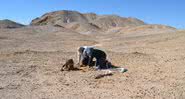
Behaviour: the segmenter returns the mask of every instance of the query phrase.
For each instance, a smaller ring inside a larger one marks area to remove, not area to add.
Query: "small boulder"
[[[67,60],[65,64],[62,66],[61,71],[68,71],[76,69],[74,67],[74,63],[73,59],[68,59],[70,60]]]

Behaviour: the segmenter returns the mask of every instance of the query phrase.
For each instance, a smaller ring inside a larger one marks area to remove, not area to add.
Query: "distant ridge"
[[[4,20],[0,20],[0,28],[19,28],[25,26],[19,23],[17,23],[13,21],[6,19]]]

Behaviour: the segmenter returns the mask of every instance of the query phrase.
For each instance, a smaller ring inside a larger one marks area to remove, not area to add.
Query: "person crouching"
[[[78,50],[79,62],[80,66],[87,66],[92,67],[91,63],[92,64],[93,64],[92,61],[93,63],[93,58],[94,58],[96,59],[95,64],[96,68],[99,69],[106,69],[110,67],[107,65],[108,62],[106,58],[107,58],[107,56],[105,52],[101,50],[97,49],[96,49],[93,47],[85,46],[81,46],[83,47],[79,47]]]

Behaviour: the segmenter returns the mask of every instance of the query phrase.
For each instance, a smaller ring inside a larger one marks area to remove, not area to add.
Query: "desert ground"
[[[180,30],[170,31],[156,31],[152,33],[148,32],[132,33],[119,33],[115,34],[107,33],[102,33],[95,35],[87,35],[78,33],[64,28],[48,26],[29,26],[27,27],[12,29],[0,29],[0,98],[3,99],[104,99],[155,99],[184,99],[185,97],[185,31]],[[95,76],[103,72],[86,69],[88,70],[82,71],[83,70],[75,71],[60,71],[62,64],[64,64],[66,60],[72,58],[76,61],[76,51],[78,47],[84,45],[94,45],[98,48],[103,50],[107,53],[109,61],[113,64],[117,66],[123,67],[128,69],[128,71],[124,73],[114,73],[110,76],[106,76],[99,79],[95,79]]]
[[[82,14],[78,12],[70,11],[59,11],[48,13],[39,18],[34,19],[30,25],[24,26],[8,20],[0,22],[0,99],[185,99],[185,30],[178,30],[172,27],[161,25],[151,25],[134,18],[124,18],[117,16],[99,16],[92,13],[86,14]],[[105,71],[90,69],[87,67],[74,71],[60,71],[64,63],[71,58],[77,63],[77,48],[81,46],[93,46],[106,52],[109,60],[113,65],[128,69],[128,72],[120,73],[116,72],[111,75],[109,75],[96,79],[97,76],[105,74]]]

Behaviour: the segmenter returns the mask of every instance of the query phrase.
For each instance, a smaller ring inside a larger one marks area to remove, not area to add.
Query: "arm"
[[[79,65],[81,65],[81,61],[82,57],[83,49],[82,47],[79,47],[77,51],[77,61]]]
[[[81,65],[82,65],[82,59],[83,57],[81,53],[77,56],[79,57],[78,60],[78,64]]]
[[[88,62],[88,66],[90,66],[93,60],[93,48],[90,48],[88,52],[88,56],[89,58]]]

